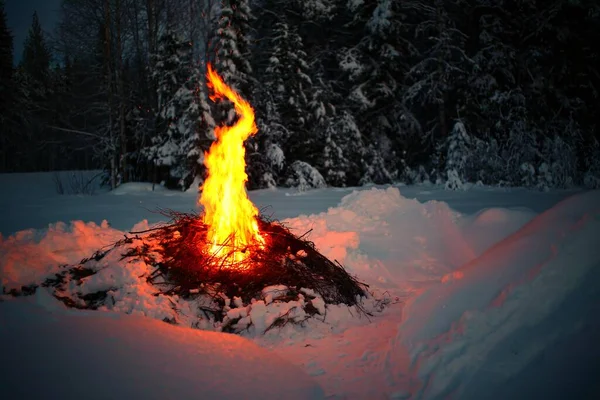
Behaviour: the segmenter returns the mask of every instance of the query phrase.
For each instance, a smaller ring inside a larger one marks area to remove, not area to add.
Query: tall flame
[[[215,127],[216,140],[205,155],[204,163],[208,171],[208,175],[202,187],[202,193],[199,201],[205,207],[204,222],[208,226],[207,241],[210,252],[217,258],[226,261],[220,264],[226,268],[246,259],[250,253],[245,249],[250,245],[263,243],[257,221],[258,210],[248,198],[245,187],[248,178],[245,169],[245,154],[244,141],[258,131],[255,121],[254,111],[248,102],[227,85],[208,63],[207,75],[208,85],[213,93],[209,98],[214,101],[225,98],[232,102],[239,117],[238,121],[232,126],[221,126]]]

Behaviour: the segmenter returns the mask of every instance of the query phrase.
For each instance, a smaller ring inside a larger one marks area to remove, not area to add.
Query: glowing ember
[[[207,238],[208,251],[216,257],[223,268],[230,268],[249,257],[250,253],[249,247],[253,245],[262,245],[264,241],[260,234],[257,221],[258,210],[249,200],[245,188],[247,177],[245,170],[245,155],[244,140],[257,132],[253,108],[225,83],[209,63],[207,73],[208,85],[213,93],[210,97],[213,101],[226,98],[232,102],[239,117],[235,125],[215,127],[215,134],[217,139],[206,154],[204,163],[208,170],[208,175],[202,187],[200,202],[205,207],[204,222],[208,227]]]

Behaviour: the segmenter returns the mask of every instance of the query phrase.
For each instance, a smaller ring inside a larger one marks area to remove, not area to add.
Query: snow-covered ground
[[[274,306],[259,301],[243,311],[256,325],[237,336],[188,328],[194,321],[192,317],[178,319],[179,327],[159,321],[171,310],[149,292],[137,275],[145,272],[109,258],[104,270],[86,282],[87,286],[110,288],[114,300],[99,311],[70,311],[41,288],[31,297],[3,297],[0,306],[0,353],[3,358],[0,387],[15,397],[51,398],[50,389],[78,398],[106,394],[101,387],[110,387],[110,398],[136,397],[217,398],[461,399],[600,398],[600,341],[600,192],[554,191],[549,192],[478,187],[456,193],[433,186],[324,189],[300,193],[286,189],[250,192],[251,200],[267,214],[283,221],[298,234],[311,230],[310,238],[324,255],[337,260],[373,290],[375,298],[389,304],[370,318],[343,307],[328,307],[323,314],[300,325],[290,324],[263,332],[264,323]],[[155,209],[195,210],[197,193],[173,192],[143,184],[125,184],[112,193],[98,188],[96,195],[57,195],[51,174],[0,174],[2,218],[0,222],[0,282],[5,291],[41,281],[63,264],[73,264],[128,232],[165,219]],[[195,323],[206,330],[212,326]]]

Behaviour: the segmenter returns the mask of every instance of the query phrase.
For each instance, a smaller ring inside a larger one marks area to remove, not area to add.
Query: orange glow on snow
[[[212,92],[210,99],[214,101],[225,98],[232,102],[239,117],[238,121],[232,126],[221,126],[215,127],[216,140],[205,155],[204,163],[208,171],[208,175],[202,187],[202,191],[199,201],[205,208],[203,220],[208,227],[207,240],[208,251],[218,260],[222,268],[236,268],[236,264],[248,258],[250,254],[249,246],[263,244],[264,240],[260,234],[257,220],[258,210],[248,198],[245,186],[248,177],[245,171],[245,155],[244,140],[257,132],[254,111],[248,102],[243,99],[233,89],[226,85],[210,64],[208,64],[207,77],[209,88]]]

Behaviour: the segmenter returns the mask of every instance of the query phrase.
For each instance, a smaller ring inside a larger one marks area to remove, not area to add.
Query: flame
[[[204,206],[205,211],[203,219],[208,228],[207,237],[208,250],[220,263],[223,268],[230,268],[248,258],[250,251],[246,251],[249,245],[262,245],[264,241],[260,234],[257,220],[258,210],[248,198],[245,186],[248,177],[245,171],[245,154],[244,141],[258,131],[255,121],[254,111],[248,102],[227,85],[208,63],[207,74],[208,85],[213,93],[209,98],[214,101],[225,98],[232,102],[239,117],[238,121],[232,126],[215,126],[216,140],[205,155],[204,163],[208,171],[208,175],[203,185],[199,202]]]

